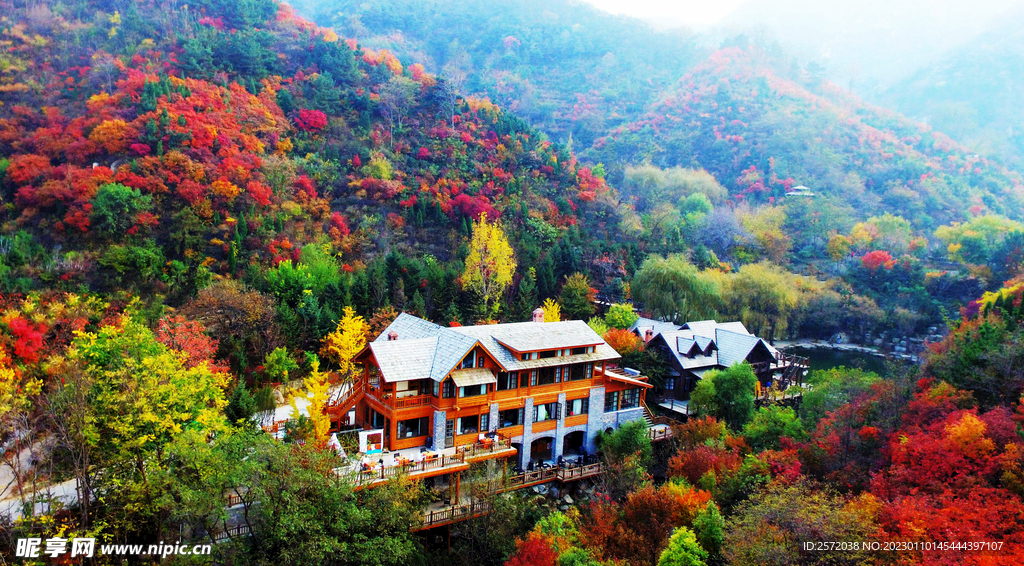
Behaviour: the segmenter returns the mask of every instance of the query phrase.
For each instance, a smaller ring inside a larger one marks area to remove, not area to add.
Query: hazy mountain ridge
[[[926,121],[934,127],[944,131],[978,152],[998,157],[1010,166],[1019,167],[1024,161],[1024,111],[1020,110],[1024,88],[1024,33],[1019,23],[1024,19],[1024,9],[1017,9],[968,43],[949,52],[888,89],[880,98],[909,115]]]

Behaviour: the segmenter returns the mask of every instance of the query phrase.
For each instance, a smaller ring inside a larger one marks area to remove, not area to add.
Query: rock
[[[877,338],[873,341],[873,345],[877,347],[882,346],[884,342],[885,341],[881,338]]]
[[[285,404],[284,396],[280,390],[275,388],[273,392],[275,404],[279,406]]]
[[[574,500],[573,499],[570,495],[566,494],[562,499],[563,502],[569,505],[573,505],[574,504]]]

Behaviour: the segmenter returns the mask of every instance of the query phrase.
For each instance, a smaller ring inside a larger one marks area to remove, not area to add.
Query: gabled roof
[[[440,383],[478,343],[499,365],[507,371],[527,370],[545,366],[618,359],[620,355],[583,321],[568,321],[548,323],[531,322],[446,328],[403,312],[377,337],[367,346],[374,356],[386,382],[404,381],[430,378]],[[563,349],[595,345],[595,352],[560,357],[522,361],[509,347],[519,351]],[[393,332],[397,334],[397,340],[389,340],[387,336]]]
[[[748,334],[743,334],[719,328],[716,332],[716,343],[718,347],[718,360],[720,365],[727,367],[745,361],[756,348],[764,348],[770,355],[775,356],[774,349],[770,347],[761,338]]]
[[[694,340],[700,349],[704,352],[708,352],[709,346],[717,349],[712,338],[704,336],[694,336]]]
[[[528,370],[546,366],[617,359],[622,357],[584,322],[577,320],[545,323],[529,322],[457,327],[450,330],[477,339],[481,344],[506,371]],[[535,350],[547,350],[579,347],[595,345],[595,353],[522,361],[510,348],[519,352]]]
[[[714,320],[705,320],[701,321],[686,322],[680,329],[688,329],[693,331],[694,335],[713,338],[714,334],[717,329],[724,329],[743,334],[750,334],[741,321],[736,321],[720,323]]]
[[[681,327],[671,322],[663,321],[641,317],[628,329],[644,338],[647,329],[652,329],[655,336],[664,332],[678,331]]]
[[[525,352],[597,345],[603,342],[602,338],[582,320],[543,323],[527,322],[459,327],[452,330],[478,338],[482,336],[490,336],[505,346],[519,352]]]
[[[432,337],[392,341],[375,341],[370,343],[369,347],[377,362],[385,382],[407,381],[431,378],[430,372],[437,348],[438,338]]]
[[[689,322],[678,329],[657,333],[654,339],[663,340],[681,368],[697,373],[702,372],[707,369],[728,367],[736,363],[745,361],[755,349],[763,348],[773,357],[777,356],[777,351],[762,339],[749,333],[741,322],[718,323],[713,320]]]
[[[439,382],[470,352],[478,342],[472,338],[403,312],[369,345],[387,382],[430,378]],[[390,332],[396,332],[399,339],[392,341],[387,339]],[[433,338],[433,351],[422,339]],[[415,370],[411,367],[414,363],[420,365]],[[411,356],[415,356],[415,361],[407,361]],[[390,376],[385,367],[391,370]],[[406,344],[411,349],[406,350]]]

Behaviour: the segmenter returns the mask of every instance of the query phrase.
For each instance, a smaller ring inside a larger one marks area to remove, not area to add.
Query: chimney
[[[645,334],[644,339],[645,343],[650,342],[650,341],[654,336],[653,328],[650,328],[645,331]]]
[[[544,310],[539,307],[532,312],[532,321],[536,323],[544,323]]]
[[[394,341],[398,339],[398,335],[397,331],[393,330],[391,330],[388,334],[388,341]]]

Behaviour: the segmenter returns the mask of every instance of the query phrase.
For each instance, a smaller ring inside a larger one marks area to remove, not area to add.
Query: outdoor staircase
[[[327,412],[332,418],[332,420],[340,420],[342,416],[349,412],[365,395],[365,386],[364,381],[360,380],[352,384],[349,389],[341,394],[338,399],[328,404],[327,408]]]
[[[649,407],[647,405],[645,401],[643,404],[643,416],[649,428],[654,428],[654,418]]]

